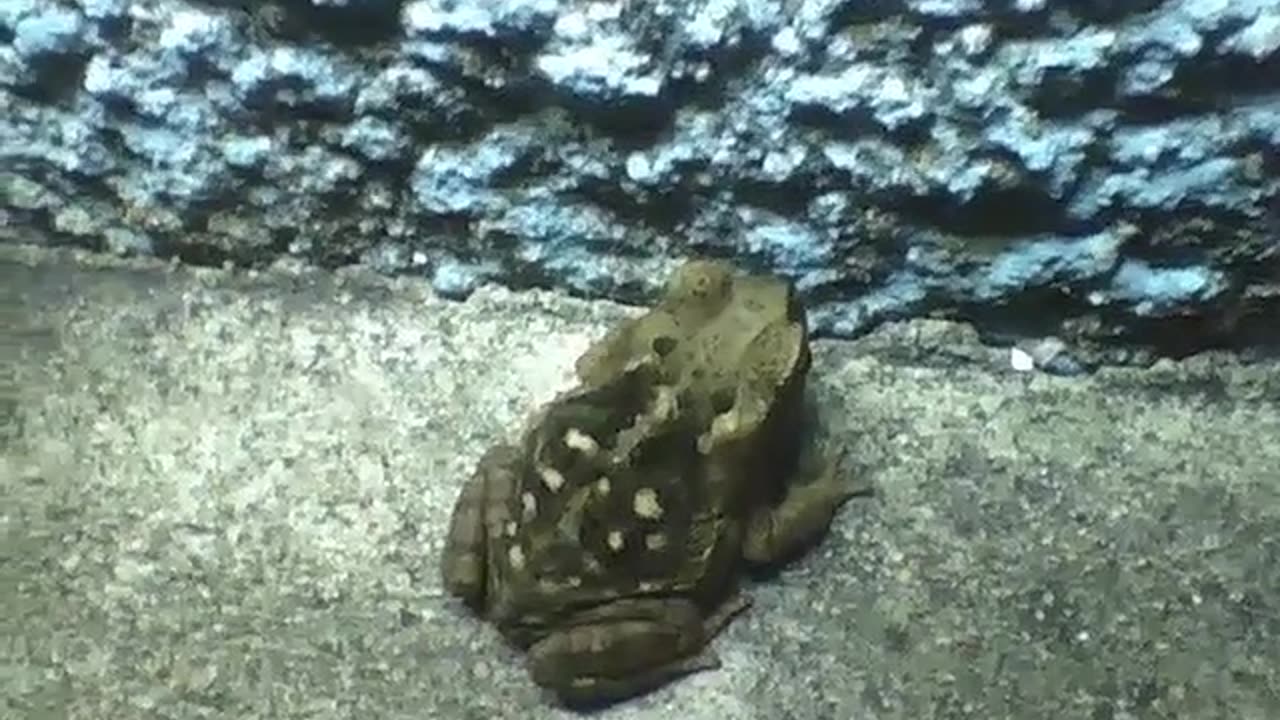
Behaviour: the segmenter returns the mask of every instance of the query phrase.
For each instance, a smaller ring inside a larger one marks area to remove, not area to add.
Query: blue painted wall
[[[941,311],[995,323],[995,309],[1032,301],[1034,332],[1109,344],[1196,325],[1230,332],[1228,320],[1280,310],[1280,6],[1273,0],[1101,0],[695,1],[634,3],[300,0],[278,3],[7,0],[0,7],[0,238],[9,241],[80,245],[121,253],[177,255],[192,261],[261,264],[289,254],[330,266],[363,261],[385,272],[418,274],[447,296],[462,297],[482,281],[561,287],[577,294],[640,301],[650,297],[675,259],[698,254],[725,256],[790,276],[810,299],[816,331],[849,337],[887,319]]]

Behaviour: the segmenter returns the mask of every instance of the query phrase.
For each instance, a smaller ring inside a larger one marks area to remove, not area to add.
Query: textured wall
[[[818,331],[851,336],[886,318],[934,311],[969,318],[989,332],[1063,338],[1077,359],[1142,359],[1150,349],[1180,353],[1216,342],[1259,345],[1273,340],[1280,298],[1280,3],[1275,0],[706,0],[646,2],[303,0],[269,3],[96,0],[6,0],[0,4],[0,237],[13,242],[64,243],[216,263],[257,264],[292,255],[328,266],[364,261],[382,270],[424,275],[442,294],[463,295],[484,279],[563,287],[582,295],[645,300],[674,257],[695,253],[731,256],[793,276],[811,300]]]

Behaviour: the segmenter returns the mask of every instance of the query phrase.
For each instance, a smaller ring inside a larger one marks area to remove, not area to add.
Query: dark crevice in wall
[[[89,54],[67,54],[37,58],[32,63],[35,74],[34,82],[26,85],[13,86],[12,91],[20,97],[41,104],[56,105],[70,103],[75,99],[81,88],[85,72],[90,58]]]
[[[1145,95],[1138,97],[1121,99],[1114,104],[1119,114],[1119,118],[1123,123],[1131,125],[1157,125],[1212,112],[1219,101],[1215,97],[1181,97],[1170,95]]]
[[[368,248],[362,245],[354,245],[338,247],[327,245],[322,245],[307,252],[308,261],[330,270],[360,264],[361,256]]]
[[[462,129],[481,134],[486,127],[530,118],[551,111],[563,111],[573,119],[606,136],[629,142],[638,147],[653,144],[671,128],[677,105],[669,87],[658,97],[626,97],[603,102],[582,98],[558,88],[523,65],[528,59],[523,57],[518,61],[522,64],[502,74],[502,82],[495,86],[485,79],[467,75],[454,66],[422,61],[418,65],[437,75],[444,85],[462,88],[471,116],[477,120],[468,126],[466,116],[458,118],[458,137],[468,135]],[[432,117],[427,123],[433,125],[441,124]]]
[[[383,113],[371,113],[367,115],[378,117],[398,125],[404,129],[410,142],[411,148],[424,148],[441,143],[462,142],[474,141],[481,137],[494,126],[493,116],[488,116],[470,107],[458,112],[453,112],[446,118],[438,118],[439,109],[432,107],[410,107],[394,115]]]
[[[242,11],[254,35],[295,44],[325,42],[337,48],[358,49],[374,46],[398,37],[401,31],[400,16],[403,0],[386,0],[382,2],[357,2],[328,5],[314,3],[310,0],[268,0],[261,2],[250,0],[204,0],[204,5]]]
[[[555,100],[547,91],[540,80],[530,77],[508,81],[502,87],[495,89],[484,86],[478,87],[473,85],[467,97],[468,103],[481,117],[485,117],[497,124],[510,123],[529,119],[556,107]]]
[[[1180,359],[1212,350],[1228,351],[1250,360],[1280,358],[1280,329],[1275,326],[1274,319],[1280,311],[1280,301],[1260,306],[1243,316],[1228,310],[1215,310],[1204,314],[1144,321],[1129,324],[1130,331],[1123,342],[1132,345],[1150,345],[1157,356]]]
[[[1214,107],[1228,111],[1249,96],[1269,95],[1280,91],[1280,54],[1273,54],[1268,60],[1260,62],[1248,57],[1237,55],[1199,58],[1181,65],[1171,84],[1175,93],[1195,98],[1217,98]]]
[[[834,30],[851,28],[863,25],[875,24],[901,14],[904,10],[904,3],[900,0],[847,0],[837,8],[833,10],[829,16],[830,27]]]
[[[97,19],[95,23],[99,35],[104,41],[117,47],[128,44],[134,21],[130,16],[122,14],[118,16]]]
[[[1081,71],[1073,68],[1050,68],[1045,70],[1042,79],[1027,96],[1028,105],[1050,120],[1078,117],[1086,113],[1115,105],[1117,79],[1112,72],[1100,70]]]
[[[580,199],[586,204],[593,205],[606,210],[624,223],[635,224],[669,234],[691,219],[694,209],[702,200],[695,191],[679,187],[666,187],[647,190],[641,194],[629,193],[619,186],[601,181],[588,180],[583,182],[574,190],[565,194],[566,199]]]
[[[209,84],[229,82],[230,76],[211,59],[201,56],[191,57],[186,62],[186,72],[181,78],[181,83],[177,86],[182,90],[198,94],[206,94]]]
[[[1213,113],[1228,113],[1256,97],[1265,97],[1280,92],[1280,55],[1263,62],[1237,55],[1218,57],[1204,51],[1199,57],[1182,63],[1178,66],[1172,79],[1159,93],[1128,98],[1117,98],[1113,105],[1119,110],[1123,121],[1134,124],[1157,124],[1193,115]]]
[[[1071,0],[1071,2],[1062,4],[1065,10],[1075,17],[1089,24],[1099,24],[1114,23],[1121,20],[1130,19],[1159,7],[1164,0]]]
[[[930,142],[929,130],[934,121],[927,114],[917,119],[892,128],[884,126],[875,116],[871,107],[838,112],[821,105],[798,104],[791,110],[791,119],[799,125],[823,131],[829,139],[856,141],[880,138],[900,147],[919,146]]]
[[[1280,297],[1245,308],[1233,301],[1206,304],[1197,309],[1167,316],[1143,318],[1090,307],[1076,296],[1055,288],[1045,288],[1025,293],[1008,302],[993,306],[963,304],[941,312],[941,316],[970,323],[979,333],[985,343],[1006,347],[1027,339],[1046,338],[1059,334],[1064,323],[1081,331],[1071,351],[1098,364],[1147,365],[1163,357],[1181,359],[1212,350],[1230,351],[1248,359],[1280,358],[1280,325],[1273,320],[1280,315]]]
[[[811,178],[805,178],[799,173],[793,173],[785,182],[769,182],[747,178],[741,178],[734,184],[732,192],[735,200],[745,205],[763,209],[787,218],[803,223],[810,201],[821,191],[812,184]]]
[[[183,262],[191,265],[209,267],[219,267],[228,263],[241,266],[247,265],[244,261],[237,262],[236,255],[224,249],[206,244],[181,242],[165,236],[153,238],[153,244],[156,256],[163,259],[177,258]]]
[[[1065,215],[1062,203],[1045,195],[1036,188],[1027,186],[1015,186],[1009,188],[986,190],[979,193],[968,203],[957,204],[949,196],[905,197],[895,204],[894,210],[912,219],[917,224],[930,225],[952,236],[980,238],[1007,238],[1011,241],[1031,236],[1053,233],[1061,234],[1070,224]]]
[[[291,248],[293,244],[299,236],[299,230],[296,228],[279,228],[272,231],[272,240],[268,247],[266,254],[274,258],[289,257],[291,254]]]
[[[361,188],[376,187],[381,184],[397,192],[408,191],[411,183],[412,174],[419,158],[414,154],[409,153],[392,159],[380,160],[372,160],[360,157],[361,166],[363,170],[360,178],[357,182],[360,187],[353,190],[358,195]]]
[[[547,85],[548,93],[554,98],[557,105],[566,109],[570,114],[606,136],[618,139],[634,148],[656,144],[672,127],[677,107],[670,95],[662,94],[657,97],[623,98],[604,104],[587,100],[565,93],[556,92]]]
[[[536,289],[541,290],[559,289],[561,284],[556,276],[537,263],[515,260],[511,260],[503,264],[504,286],[519,291]],[[571,290],[563,290],[567,295],[577,297],[578,293]]]
[[[354,116],[352,99],[302,100],[301,95],[308,90],[300,79],[289,78],[279,78],[269,83],[261,83],[243,98],[244,107],[248,112],[248,117],[242,118],[258,130],[267,131],[280,126],[295,123],[348,123]],[[306,131],[299,134],[306,136]]]
[[[1050,336],[1057,331],[1059,322],[1063,316],[1072,316],[1081,309],[1077,301],[1067,292],[1059,288],[1040,288],[1022,294],[1004,303],[987,305],[981,304],[961,303],[951,307],[938,307],[929,314],[968,322],[980,331],[986,341],[995,344],[1011,344],[1021,339]]]

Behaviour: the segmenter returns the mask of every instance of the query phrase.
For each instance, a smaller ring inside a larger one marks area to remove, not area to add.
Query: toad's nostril
[[[735,403],[735,394],[733,390],[727,389],[719,389],[712,393],[711,399],[713,411],[717,414],[725,413],[733,407]]]
[[[651,344],[655,353],[662,357],[669,355],[675,349],[677,342],[674,338],[666,336],[660,336],[653,339]]]

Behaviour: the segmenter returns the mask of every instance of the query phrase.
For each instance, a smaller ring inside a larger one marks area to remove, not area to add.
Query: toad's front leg
[[[570,625],[543,638],[529,649],[529,668],[536,683],[553,691],[567,705],[578,705],[610,702],[651,690],[679,676],[719,666],[718,658],[706,646],[732,617],[750,605],[744,596],[738,596],[725,603],[710,616],[704,619],[695,604],[685,599],[629,599],[615,601],[584,612],[573,618]]]
[[[838,509],[853,496],[867,493],[868,489],[855,487],[844,478],[841,469],[843,457],[824,460],[818,477],[808,482],[790,484],[784,498],[775,506],[762,507],[750,518],[743,541],[743,555],[749,562],[766,565],[794,556],[798,551],[816,541],[830,526]]]

